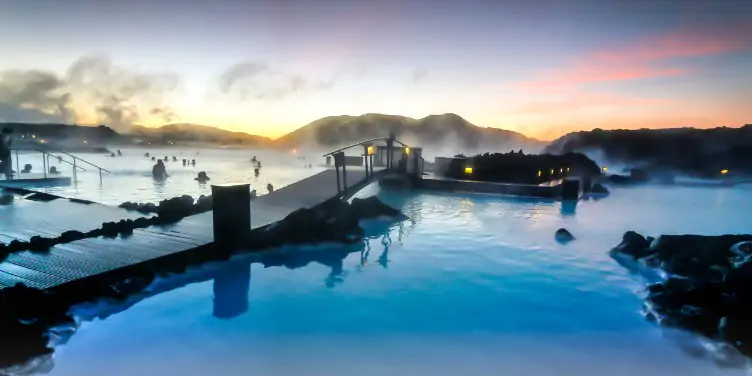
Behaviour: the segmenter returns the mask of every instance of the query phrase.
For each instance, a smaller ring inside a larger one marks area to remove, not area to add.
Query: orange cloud
[[[521,89],[538,92],[558,92],[575,89],[586,84],[686,75],[692,73],[690,69],[679,67],[666,67],[674,59],[722,54],[752,49],[752,21],[713,29],[685,29],[644,39],[622,47],[588,53],[569,66],[543,72],[540,77],[532,81],[520,82],[516,85]]]

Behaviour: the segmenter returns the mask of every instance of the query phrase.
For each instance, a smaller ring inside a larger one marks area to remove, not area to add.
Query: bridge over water
[[[203,247],[215,241],[212,211],[186,217],[174,224],[137,229],[129,236],[90,238],[52,246],[47,252],[24,251],[11,253],[0,264],[0,290],[21,283],[34,288],[44,289],[73,288],[82,283],[91,283],[148,263],[168,263],[192,253],[201,252]],[[396,177],[406,180],[422,178],[423,159],[418,148],[412,148],[392,138],[376,138],[333,151],[324,155],[334,160],[333,167],[315,175],[252,200],[250,205],[251,219],[251,230],[259,229],[279,221],[300,208],[310,208],[331,199],[346,199],[368,184],[386,177]],[[140,213],[80,200],[62,198],[27,192],[26,199],[0,208],[3,219],[0,223],[0,242],[7,244],[13,240],[28,241],[35,236],[54,238],[69,230],[87,232],[101,227],[103,222],[142,217]],[[344,151],[350,149],[362,150],[362,166],[348,166]]]

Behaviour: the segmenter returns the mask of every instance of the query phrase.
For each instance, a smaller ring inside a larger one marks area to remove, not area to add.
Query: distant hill
[[[494,128],[477,127],[456,114],[433,115],[420,119],[415,119],[401,116],[378,114],[366,114],[359,116],[335,116],[319,119],[274,141],[277,147],[292,148],[309,147],[334,148],[348,145],[372,138],[385,137],[394,132],[398,140],[417,146],[439,148],[446,151],[468,152],[477,151],[505,151],[522,148],[528,151],[535,151],[544,145],[540,142],[516,132]]]
[[[189,124],[171,124],[160,127],[152,128],[137,125],[132,127],[129,134],[136,138],[141,138],[163,143],[174,142],[208,143],[222,145],[253,146],[269,146],[272,141],[270,138],[248,134],[243,132],[236,132],[224,130],[215,127],[209,126]]]
[[[102,152],[107,150],[103,148],[106,144],[121,142],[121,135],[114,130],[104,125],[96,126],[83,126],[47,123],[0,123],[0,129],[8,127],[12,129],[14,133],[13,147],[20,149],[55,149],[73,152]]]
[[[734,173],[752,176],[752,123],[739,128],[722,127],[710,129],[681,128],[669,129],[614,130],[608,131],[598,129],[591,131],[570,133],[554,141],[545,148],[544,152],[555,153],[581,152],[600,156],[601,162],[622,163],[632,167],[639,167],[657,170],[672,170],[697,176],[716,177],[721,169],[726,169]]]

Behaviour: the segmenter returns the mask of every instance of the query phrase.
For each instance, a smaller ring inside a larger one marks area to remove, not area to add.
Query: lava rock
[[[628,231],[623,236],[622,242],[613,249],[612,252],[617,252],[625,254],[637,259],[648,256],[654,253],[650,248],[651,243],[643,236],[633,231]]]
[[[117,236],[119,232],[119,228],[116,222],[106,222],[102,224],[101,228],[101,232],[103,236],[108,237],[115,237]]]
[[[51,247],[55,245],[55,241],[52,239],[39,236],[34,236],[30,238],[28,243],[27,248],[31,251],[37,252],[48,251]]]
[[[599,183],[595,183],[589,190],[588,192],[589,194],[598,195],[607,195],[610,193],[608,189],[603,185]]]
[[[384,216],[393,218],[403,216],[403,215],[400,211],[385,204],[375,196],[364,199],[354,198],[348,207],[359,220],[372,219]]]
[[[570,242],[576,238],[567,230],[563,228],[559,228],[555,233],[555,238],[557,242],[564,244]]]
[[[79,231],[71,230],[62,233],[58,238],[58,243],[67,243],[83,239],[85,238],[85,234]]]

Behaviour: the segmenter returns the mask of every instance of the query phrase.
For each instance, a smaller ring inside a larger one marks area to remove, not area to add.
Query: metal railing
[[[21,170],[20,168],[19,151],[34,151],[39,152],[42,156],[44,179],[48,178],[50,163],[50,158],[54,158],[60,162],[73,166],[73,174],[72,178],[75,182],[77,178],[77,170],[87,171],[88,170],[78,164],[78,161],[96,168],[99,170],[100,184],[102,181],[103,172],[111,173],[110,171],[102,167],[96,165],[88,161],[63,151],[51,151],[35,148],[31,148],[29,149],[14,149],[16,162],[16,172],[20,174]],[[71,157],[73,162],[71,162],[58,155],[53,154],[53,152],[65,155]]]

